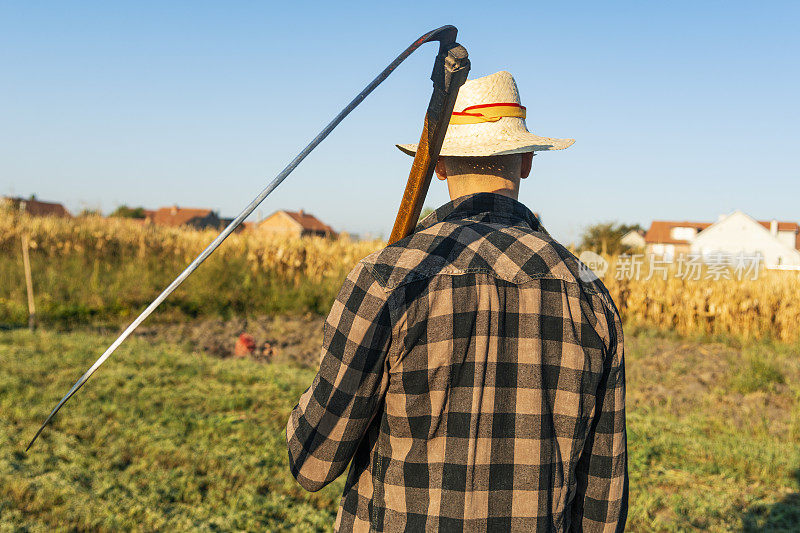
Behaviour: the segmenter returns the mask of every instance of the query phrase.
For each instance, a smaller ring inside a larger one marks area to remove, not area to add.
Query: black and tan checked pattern
[[[351,271],[326,321],[319,372],[294,409],[286,428],[291,472],[303,487],[314,492],[341,475],[352,460],[335,526],[340,531],[622,531],[626,520],[628,487],[625,417],[625,388],[622,328],[617,310],[601,281],[581,273],[577,259],[549,236],[532,213],[519,202],[500,195],[481,193],[450,202],[425,219],[411,236],[365,258]]]

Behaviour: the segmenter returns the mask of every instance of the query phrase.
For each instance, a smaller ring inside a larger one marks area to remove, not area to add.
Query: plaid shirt
[[[412,235],[361,260],[348,276],[325,323],[319,372],[292,411],[286,430],[290,469],[303,488],[315,492],[338,477],[352,460],[335,524],[336,531],[513,531],[622,531],[626,520],[628,491],[623,334],[618,312],[604,285],[548,234],[525,205],[499,194],[481,193],[452,200],[422,221]]]

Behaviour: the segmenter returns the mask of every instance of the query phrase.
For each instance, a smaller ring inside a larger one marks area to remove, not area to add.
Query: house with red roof
[[[319,220],[313,215],[302,210],[296,212],[294,211],[278,210],[259,223],[257,227],[258,231],[278,235],[305,236],[313,236],[336,237],[337,233],[328,225]]]
[[[45,216],[68,217],[72,216],[68,210],[60,203],[48,202],[38,200],[32,195],[31,198],[27,199],[15,197],[3,197],[4,203],[8,209],[24,212],[32,216]]]
[[[644,237],[646,253],[666,257],[676,257],[677,255],[689,253],[691,244],[700,232],[711,225],[711,223],[686,221],[656,221],[652,222]]]
[[[735,255],[740,254],[750,255],[761,254],[767,267],[778,268],[800,266],[800,225],[795,222],[773,220],[765,221],[756,220],[741,211],[737,210],[732,213],[720,216],[716,222],[670,221],[653,221],[644,237],[646,253],[667,258],[673,258],[679,255],[692,253],[708,256],[718,253]]]
[[[220,218],[213,210],[205,208],[190,208],[180,207],[174,205],[170,207],[162,207],[155,211],[146,211],[146,219],[150,222],[158,225],[175,227],[186,226],[198,229],[215,228],[219,228],[221,224]]]
[[[800,226],[794,222],[782,222],[777,220],[765,221],[758,221],[739,210],[725,215],[698,234],[691,244],[691,252],[706,257],[712,257],[716,254],[753,256],[759,254],[762,258],[764,266],[768,268],[800,270]]]

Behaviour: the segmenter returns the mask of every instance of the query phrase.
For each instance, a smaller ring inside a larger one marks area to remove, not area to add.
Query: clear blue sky
[[[370,80],[407,45],[423,32],[450,22],[460,28],[459,41],[469,49],[473,78],[504,69],[513,72],[528,110],[528,127],[537,134],[578,140],[569,150],[538,155],[519,199],[542,216],[545,225],[558,240],[572,242],[587,223],[610,220],[648,225],[651,219],[715,220],[717,215],[738,208],[759,219],[800,220],[800,2],[517,2],[371,2],[367,3],[247,2],[17,2],[0,3],[0,192],[63,202],[72,210],[88,207],[109,211],[121,204],[155,207],[173,204],[216,208],[224,216],[233,216]],[[262,216],[280,208],[306,209],[340,230],[388,235],[412,161],[394,147],[394,142],[416,142],[431,88],[429,77],[436,46],[429,45],[410,58],[333,133],[260,208]],[[427,204],[435,207],[448,200],[443,183],[433,181]]]

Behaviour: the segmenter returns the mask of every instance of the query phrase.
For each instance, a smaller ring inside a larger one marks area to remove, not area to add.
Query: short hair
[[[522,159],[520,154],[509,154],[507,155],[483,156],[466,157],[444,156],[445,166],[448,176],[452,176],[472,174],[488,174],[506,177],[518,178]]]

